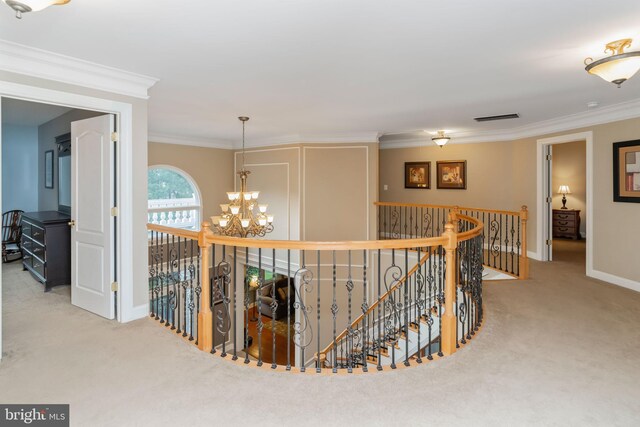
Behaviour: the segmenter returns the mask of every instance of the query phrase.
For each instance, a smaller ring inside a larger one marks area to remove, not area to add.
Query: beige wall
[[[587,215],[586,206],[586,141],[577,141],[575,142],[556,144],[552,146],[552,182],[553,200],[552,204],[554,209],[560,209],[562,206],[562,195],[556,193],[560,185],[568,185],[572,193],[566,196],[567,200],[566,205],[568,209],[573,209],[580,210],[580,214],[581,222],[580,231],[584,237],[586,233],[586,219]]]
[[[219,214],[220,210],[219,204],[227,202],[226,192],[232,190],[233,184],[233,156],[231,150],[198,147],[150,142],[148,146],[148,166],[165,165],[173,166],[186,172],[195,182],[199,189],[202,198],[203,214],[202,220],[207,220],[210,216]]]
[[[282,147],[268,147],[246,151],[246,168],[251,171],[248,182],[250,189],[261,190],[260,201],[269,204],[269,211],[275,215],[274,223],[275,231],[269,236],[274,239],[309,240],[366,240],[375,233],[375,211],[372,204],[377,199],[378,153],[377,144],[298,144]],[[235,170],[241,169],[242,155],[238,150],[235,159]]]
[[[380,200],[385,201],[450,204],[499,209],[516,209],[521,205],[529,206],[528,244],[531,251],[537,251],[536,242],[537,140],[544,138],[589,131],[593,131],[593,186],[593,269],[611,275],[630,281],[640,282],[640,269],[637,265],[637,242],[640,237],[640,204],[630,203],[614,203],[612,192],[612,143],[640,139],[640,118],[632,119],[509,142],[470,144],[455,144],[455,140],[443,148],[428,145],[424,147],[380,150]],[[467,160],[468,176],[468,190],[435,190],[435,160]],[[432,190],[408,190],[403,188],[403,162],[420,160],[432,160]],[[383,191],[383,184],[389,184],[389,190]]]
[[[140,307],[148,304],[147,281],[148,277],[147,258],[147,248],[146,215],[147,205],[146,201],[147,185],[147,110],[148,100],[135,98],[38,78],[8,72],[0,70],[0,80],[13,83],[59,91],[127,103],[132,105],[133,119],[132,175],[133,211],[132,237],[133,243],[133,304]]]

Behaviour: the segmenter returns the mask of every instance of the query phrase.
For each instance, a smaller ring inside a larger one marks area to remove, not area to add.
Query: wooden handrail
[[[179,228],[147,223],[147,230],[159,232],[168,234],[188,239],[194,240],[198,240],[199,236],[199,232],[198,231],[182,229]]]
[[[252,239],[222,236],[216,235],[211,232],[206,234],[205,238],[208,243],[221,245],[254,248],[302,250],[361,250],[365,249],[369,250],[384,249],[400,249],[433,246],[437,246],[445,243],[446,239],[442,237],[437,237],[414,239],[380,240],[358,241],[305,241],[283,240],[272,240]]]

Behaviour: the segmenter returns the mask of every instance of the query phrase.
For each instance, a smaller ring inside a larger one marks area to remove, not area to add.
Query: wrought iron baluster
[[[337,276],[336,273],[336,253],[334,249],[332,252],[332,300],[331,311],[333,323],[333,343],[334,361],[337,360],[337,353],[336,330],[336,321],[338,309],[336,297]],[[334,362],[332,370],[335,374],[337,371],[337,364]]]
[[[320,335],[321,331],[320,327],[321,307],[321,284],[320,280],[321,274],[321,251],[317,249],[317,337],[316,360],[316,372],[320,373],[322,368],[320,362],[319,358],[320,352]]]
[[[409,270],[408,264],[409,254],[408,249],[405,248],[404,252],[405,258],[405,274],[404,293],[403,297],[404,311],[404,327],[403,327],[405,335],[405,356],[404,365],[409,367],[409,337],[410,333],[409,322],[409,307],[410,299],[409,282],[409,278],[408,274]]]
[[[272,320],[272,363],[271,368],[274,369],[277,367],[276,360],[276,346],[275,321],[276,313],[278,306],[276,291],[276,284],[275,280],[276,274],[276,252],[275,247],[272,251],[272,274],[273,282],[271,287],[272,291],[272,300],[271,304]]]
[[[367,250],[363,250],[363,302],[361,308],[363,315],[362,351],[363,357],[363,372],[368,372],[368,362],[367,358],[368,352],[368,347],[369,339],[368,341],[370,322],[369,324],[370,317],[367,313],[369,309],[368,301],[367,282]],[[351,267],[351,258],[349,261],[350,269]],[[351,322],[349,320],[349,325]]]
[[[249,289],[249,277],[245,272],[243,275],[244,301],[244,333],[243,337],[244,343],[244,350],[245,356],[244,363],[247,364],[250,362],[249,355]],[[245,264],[249,265],[248,264],[249,260],[249,248],[245,246]],[[254,300],[254,304],[256,303]]]
[[[521,236],[520,226],[521,224],[521,220],[520,216],[518,216],[517,223],[517,241],[516,245],[517,247],[517,260],[516,271],[516,275],[520,276],[520,263],[519,261],[521,256],[523,256],[521,252],[521,237],[525,239],[525,236]],[[525,254],[524,254],[525,257],[527,255]]]
[[[198,321],[199,317],[201,301],[202,286],[200,273],[201,263],[200,247],[197,241],[193,240],[192,243],[191,254],[191,265],[194,265],[193,258],[193,254],[195,250],[196,254],[196,260],[195,264],[196,276],[196,285],[195,289],[196,297],[196,306],[195,323],[196,327],[195,338],[195,344],[198,345],[198,333],[201,326]]]
[[[440,342],[439,349],[437,354],[441,357],[443,356],[442,349],[442,308],[444,304],[444,287],[445,262],[444,249],[440,244],[439,249],[439,258],[438,262],[439,266],[438,277],[438,306],[439,332]]]
[[[287,249],[287,284],[288,282],[287,291],[287,357],[286,370],[289,371],[291,370],[291,362],[290,358],[291,350],[290,346],[291,344],[291,294],[291,258],[290,249]]]
[[[216,261],[216,244],[212,244],[212,268],[209,270],[213,272],[211,273],[209,279],[210,283],[203,285],[209,286],[210,290],[210,299],[209,304],[212,312],[213,320],[211,325],[212,341],[212,347],[210,353],[214,355],[217,351],[216,346],[216,327],[215,310],[216,288],[215,283],[218,279],[218,269]]]
[[[238,360],[237,351],[237,287],[238,280],[237,255],[237,246],[233,246],[233,278],[230,284],[233,288],[233,318],[228,321],[232,322],[233,328],[233,353],[232,360]]]
[[[381,251],[379,248],[377,251],[377,303],[376,311],[377,313],[377,340],[376,338],[378,352],[377,359],[377,370],[382,371],[381,360],[382,336],[381,325],[382,327],[381,312],[381,305],[383,309],[385,304],[381,303],[381,284],[382,280],[381,275]]]
[[[256,292],[256,296],[258,307],[258,318],[257,322],[258,340],[258,359],[257,366],[262,366],[262,332],[264,325],[262,319],[262,310],[261,305],[262,301],[259,295],[262,295],[263,280],[262,267],[262,248],[258,248],[258,269],[259,273],[258,282],[258,288]]]

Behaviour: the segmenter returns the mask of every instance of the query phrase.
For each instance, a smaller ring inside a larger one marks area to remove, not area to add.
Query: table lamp
[[[566,200],[566,195],[571,193],[570,189],[568,185],[560,185],[559,190],[558,188],[558,193],[563,195],[562,200],[562,204],[564,205],[560,208],[562,209],[567,209],[566,204],[567,198]]]

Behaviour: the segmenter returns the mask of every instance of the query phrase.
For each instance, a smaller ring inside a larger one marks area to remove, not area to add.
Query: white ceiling
[[[584,72],[583,59],[588,56],[601,58],[605,42],[633,36],[632,50],[640,49],[640,1],[632,0],[609,2],[590,0],[539,1],[487,0],[436,1],[428,0],[380,1],[348,0],[245,0],[241,1],[195,0],[189,2],[170,0],[140,0],[125,2],[107,0],[77,1],[25,15],[21,21],[13,18],[12,11],[0,2],[0,38],[161,79],[150,91],[149,134],[171,138],[225,143],[239,140],[241,126],[236,116],[248,114],[247,140],[279,142],[297,138],[306,140],[367,137],[378,134],[443,129],[464,135],[519,128],[543,121],[587,111],[587,102],[598,101],[600,108],[640,99],[640,75],[618,88]],[[521,119],[477,124],[472,117],[518,112]]]
[[[2,98],[2,123],[17,126],[28,126],[30,127],[39,126],[71,110],[71,108],[53,105],[43,104],[8,98]]]

